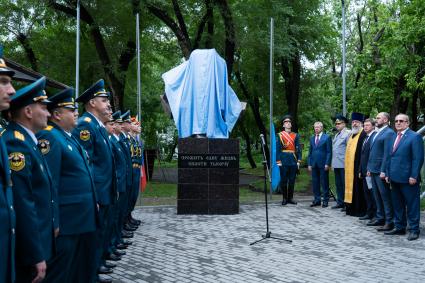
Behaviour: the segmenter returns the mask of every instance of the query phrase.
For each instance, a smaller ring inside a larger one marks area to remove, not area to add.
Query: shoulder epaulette
[[[54,127],[50,125],[48,126],[43,130],[51,131],[53,128]]]
[[[89,117],[85,117],[83,120],[86,122],[88,122],[88,123],[92,121],[93,120]]]
[[[14,136],[15,138],[20,140],[23,141],[25,140],[25,138],[23,134],[18,131],[14,131]]]

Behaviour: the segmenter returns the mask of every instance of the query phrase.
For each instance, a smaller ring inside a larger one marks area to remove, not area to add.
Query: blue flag
[[[276,161],[277,156],[276,147],[276,137],[274,125],[272,125],[271,128],[271,144],[272,148],[271,149],[272,153],[271,166],[271,183],[272,191],[275,192],[279,189],[278,188],[280,181],[280,169],[278,165],[277,164],[277,159]]]

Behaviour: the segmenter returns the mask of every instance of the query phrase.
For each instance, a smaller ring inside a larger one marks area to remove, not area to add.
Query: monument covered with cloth
[[[178,214],[229,214],[238,213],[239,209],[239,140],[229,138],[230,133],[235,125],[242,110],[242,105],[235,93],[228,83],[227,65],[224,59],[219,56],[215,49],[194,50],[188,60],[162,75],[165,85],[165,92],[179,136],[178,179],[177,210]]]

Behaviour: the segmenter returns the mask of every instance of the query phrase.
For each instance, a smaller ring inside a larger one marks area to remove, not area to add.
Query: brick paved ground
[[[424,228],[418,241],[408,242],[405,236],[386,236],[375,231],[374,227],[367,227],[359,220],[329,208],[309,208],[309,202],[302,202],[295,206],[284,207],[272,202],[269,209],[271,235],[292,239],[292,243],[269,239],[252,246],[248,245],[261,237],[265,230],[265,214],[264,205],[258,204],[241,206],[240,214],[224,216],[206,216],[198,215],[188,216],[176,215],[176,207],[149,207],[138,209],[134,215],[145,222],[136,232],[133,246],[127,250],[127,255],[119,262],[112,276],[115,282],[353,282],[425,282],[425,233]]]

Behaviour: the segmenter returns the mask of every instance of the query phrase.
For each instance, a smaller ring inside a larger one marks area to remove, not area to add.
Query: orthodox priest
[[[362,125],[364,119],[364,115],[360,113],[352,112],[352,129],[350,137],[348,138],[345,156],[345,196],[344,201],[346,204],[346,214],[348,215],[361,217],[365,215],[366,209],[366,203],[364,197],[362,185],[363,183],[359,176],[359,172],[362,146],[367,135],[363,130]]]

